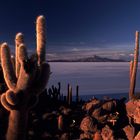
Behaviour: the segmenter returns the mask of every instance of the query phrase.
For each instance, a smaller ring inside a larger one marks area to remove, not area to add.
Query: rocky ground
[[[74,140],[72,139],[88,140],[140,140],[140,99],[131,100],[126,102],[126,98],[118,99],[112,99],[107,97],[101,100],[94,98],[86,102],[79,102],[78,104],[74,102],[70,105],[68,105],[61,101],[55,101],[51,98],[52,102],[40,102],[36,108],[30,113],[30,123],[28,136],[31,140],[36,138],[40,139],[65,140]],[[45,100],[45,95],[42,94],[41,100]]]
[[[29,121],[27,137],[28,140],[74,140],[78,139],[83,140],[140,140],[140,100],[136,99],[128,101],[124,98],[120,99],[112,99],[108,97],[101,100],[94,98],[86,102],[82,101],[78,102],[73,102],[69,105],[66,100],[58,99],[58,96],[50,96],[46,89],[40,96],[38,104],[30,111],[29,116]],[[9,113],[0,105],[0,139],[3,140],[6,133],[8,122],[8,117]]]

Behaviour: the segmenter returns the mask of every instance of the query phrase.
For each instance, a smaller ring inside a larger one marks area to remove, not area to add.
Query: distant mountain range
[[[125,60],[119,59],[113,59],[102,57],[95,55],[94,56],[82,58],[72,59],[53,59],[47,61],[49,62],[127,62]]]

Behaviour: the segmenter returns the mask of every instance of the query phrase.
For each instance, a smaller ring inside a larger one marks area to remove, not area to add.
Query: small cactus
[[[68,83],[68,90],[67,97],[67,101],[68,105],[71,105],[72,99],[72,88]]]
[[[60,115],[58,117],[58,129],[62,131],[64,127],[64,125],[63,122],[64,124],[63,120],[64,122],[63,117],[64,116]]]
[[[4,107],[10,112],[8,128],[6,138],[8,140],[25,140],[26,138],[26,130],[28,118],[28,111],[29,111],[31,107],[30,102],[31,99],[35,97],[37,98],[40,93],[44,90],[48,81],[50,73],[50,69],[49,65],[45,61],[46,34],[45,21],[45,20],[44,16],[40,16],[37,18],[36,25],[37,49],[36,56],[38,57],[34,60],[33,61],[30,57],[29,59],[27,52],[26,47],[23,40],[23,34],[19,33],[16,35],[15,42],[16,49],[15,54],[15,67],[13,67],[13,64],[11,60],[11,55],[10,50],[7,43],[3,43],[1,46],[1,63],[3,71],[5,81],[7,85],[8,89],[1,97],[1,102]]]

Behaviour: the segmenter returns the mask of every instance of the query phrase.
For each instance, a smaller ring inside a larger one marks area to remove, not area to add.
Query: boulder
[[[112,131],[108,125],[107,125],[103,128],[102,129],[101,135],[103,139],[104,140],[115,140],[113,132],[113,129]]]
[[[102,103],[102,101],[95,98],[93,99],[89,102],[84,105],[83,109],[87,111],[88,112],[92,112],[94,109],[99,107]]]
[[[134,139],[135,131],[134,127],[129,125],[127,125],[127,126],[123,128],[123,132],[124,131],[126,135],[128,140],[133,140]]]
[[[103,140],[100,132],[97,131],[94,135],[93,138],[93,140]]]
[[[131,116],[129,117],[133,118],[134,123],[140,124],[140,100],[138,99],[136,100],[130,100],[130,101],[126,103],[126,109],[128,116]]]
[[[117,104],[115,100],[111,100],[106,102],[102,105],[102,109],[103,109],[109,112],[114,111],[116,108]]]
[[[93,133],[97,131],[97,124],[96,120],[89,116],[85,116],[87,117],[83,118],[83,120],[82,120],[80,125],[80,129],[85,132],[89,132]]]
[[[91,134],[87,132],[85,133],[80,134],[80,140],[86,140],[84,139],[88,140],[91,140],[93,136],[93,134]]]
[[[140,132],[137,132],[139,133],[135,136],[134,140],[140,140]]]

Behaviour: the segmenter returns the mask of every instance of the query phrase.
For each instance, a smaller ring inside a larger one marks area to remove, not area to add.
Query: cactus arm
[[[15,58],[12,54],[11,56],[11,60],[14,71],[15,69]]]
[[[26,49],[24,45],[22,43],[19,47],[18,52],[18,60],[20,63],[20,71],[19,76],[17,82],[16,90],[17,94],[20,90],[24,91],[26,90],[27,92],[27,89],[31,83],[33,79],[32,77],[31,79],[32,75],[32,74],[27,72],[25,67],[24,64],[25,63],[26,63],[28,58]]]
[[[6,110],[10,111],[16,108],[14,107],[16,106],[13,106],[7,102],[6,97],[5,96],[7,95],[3,94],[1,96],[1,103]]]
[[[22,64],[23,63],[25,62],[23,61],[27,61],[28,57],[26,48],[24,44],[20,44],[18,48],[18,60],[21,66]]]
[[[36,21],[36,39],[37,43],[36,41],[37,46],[37,50],[38,64],[39,65],[43,62],[45,61],[45,53],[46,49],[45,51],[46,43],[46,25],[45,27],[46,23],[45,18],[44,16],[39,16]]]
[[[19,45],[24,43],[23,36],[23,34],[22,33],[18,33],[15,38],[15,64],[16,70],[15,68],[16,77],[18,78],[20,70],[20,64],[18,58],[18,51]]]
[[[134,96],[135,90],[136,78],[138,63],[139,49],[139,33],[137,30],[136,32],[135,47],[134,53],[134,57],[133,68],[130,80],[130,88],[129,95],[129,99],[132,99]]]
[[[16,86],[16,78],[13,68],[12,64],[11,59],[10,51],[8,46],[7,43],[3,43],[1,46],[1,63],[4,75],[4,78],[7,85],[10,90],[14,90]]]

